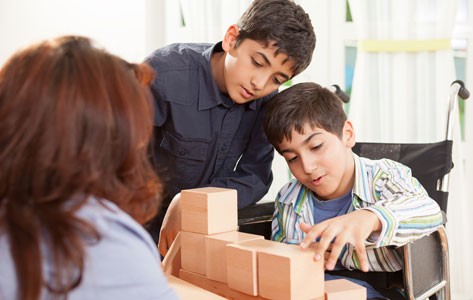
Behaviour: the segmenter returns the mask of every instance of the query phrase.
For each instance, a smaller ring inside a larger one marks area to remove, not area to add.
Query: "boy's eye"
[[[273,77],[273,81],[276,85],[280,85],[284,83],[285,82],[281,80],[277,77]]]
[[[316,145],[311,148],[311,150],[316,151],[320,149],[323,145],[323,143]]]
[[[287,163],[290,163],[296,161],[297,157],[298,156],[293,156],[295,157],[290,157],[286,158]]]
[[[251,60],[252,58],[252,62],[255,66],[259,67],[262,67],[263,65],[257,61],[257,60],[252,57]]]

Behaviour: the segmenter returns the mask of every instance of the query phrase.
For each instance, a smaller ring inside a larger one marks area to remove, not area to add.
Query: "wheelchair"
[[[403,270],[394,273],[350,271],[344,269],[343,274],[337,273],[339,275],[365,280],[379,290],[390,299],[451,299],[450,290],[448,242],[445,228],[441,227],[437,231],[414,242],[405,245],[397,249],[403,258]],[[359,156],[373,159],[388,158],[404,164],[411,168],[413,174],[425,188],[431,198],[437,202],[443,212],[445,226],[448,197],[449,174],[453,166],[452,158],[453,130],[456,102],[459,98],[465,100],[470,96],[462,81],[456,80],[451,84],[449,98],[446,134],[445,140],[434,143],[373,143],[365,142],[356,144],[353,150]],[[239,231],[263,235],[270,240],[272,216],[274,211],[274,201],[264,203],[258,203],[239,210],[238,217]],[[344,102],[348,102],[349,98],[338,86],[334,85],[334,91]]]

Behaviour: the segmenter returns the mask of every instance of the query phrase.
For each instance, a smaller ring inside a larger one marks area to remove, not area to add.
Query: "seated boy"
[[[272,240],[299,245],[305,248],[314,242],[315,260],[324,258],[326,270],[395,271],[402,269],[402,261],[395,248],[430,234],[442,225],[443,218],[439,207],[415,178],[408,167],[388,159],[374,160],[359,157],[351,151],[355,141],[355,132],[343,109],[341,100],[333,93],[315,83],[299,83],[281,92],[268,102],[264,119],[264,130],[269,140],[286,161],[295,178],[282,187],[277,196],[272,224]],[[368,298],[384,298],[367,283]]]

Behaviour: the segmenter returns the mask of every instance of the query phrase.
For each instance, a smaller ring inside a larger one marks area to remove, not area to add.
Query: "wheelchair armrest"
[[[441,226],[437,231],[403,247],[404,257],[404,284],[406,295],[408,299],[423,299],[436,294],[441,297],[436,299],[450,299],[450,283],[449,272],[448,249],[448,243],[445,228]]]
[[[271,235],[271,226],[272,218],[274,211],[274,202],[267,202],[263,203],[257,203],[244,208],[238,210],[238,224],[240,232],[250,233],[259,235],[263,235],[266,239],[270,239]]]

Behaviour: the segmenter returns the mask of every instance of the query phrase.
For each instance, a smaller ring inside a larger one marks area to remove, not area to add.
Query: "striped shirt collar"
[[[370,160],[363,158],[361,158],[353,152],[353,154],[355,165],[355,179],[353,189],[353,194],[357,196],[361,200],[365,202],[373,204],[376,202],[373,198],[372,192],[371,190],[373,186],[368,176],[369,169],[373,169],[375,161]]]

